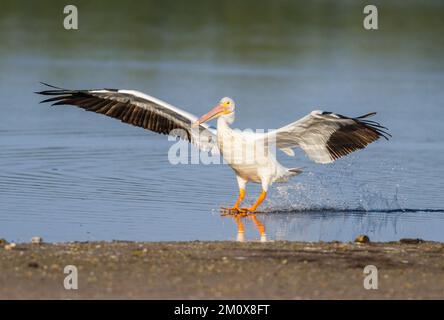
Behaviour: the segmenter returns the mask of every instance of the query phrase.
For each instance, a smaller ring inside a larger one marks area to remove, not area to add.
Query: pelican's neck
[[[228,137],[232,136],[233,132],[234,131],[230,128],[230,124],[234,121],[234,117],[229,117],[224,115],[224,116],[219,117],[217,120],[217,141],[219,149],[222,155],[224,154],[224,146],[226,141]],[[232,139],[228,139],[230,142],[231,140]]]
[[[231,125],[234,121],[234,113],[229,114],[231,115],[225,115],[218,118],[217,123],[217,128],[220,129],[230,129],[230,123]]]

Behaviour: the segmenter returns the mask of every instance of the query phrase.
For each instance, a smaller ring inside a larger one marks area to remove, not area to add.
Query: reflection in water
[[[403,238],[421,238],[427,240],[440,240],[435,235],[441,233],[444,226],[444,209],[420,209],[376,210],[371,211],[357,210],[336,210],[329,208],[324,210],[306,211],[273,212],[252,214],[222,215],[223,218],[232,218],[236,224],[237,230],[236,240],[242,242],[259,240],[255,234],[259,233],[260,242],[279,240],[312,241],[352,241],[360,234],[367,234],[372,241],[394,241]]]
[[[229,217],[233,218],[237,226],[237,236],[236,240],[239,242],[245,242],[245,223],[251,220],[259,233],[260,237],[260,242],[266,242],[267,240],[266,231],[265,226],[262,221],[258,219],[257,214],[251,213],[240,213],[236,214],[222,214],[223,217]]]

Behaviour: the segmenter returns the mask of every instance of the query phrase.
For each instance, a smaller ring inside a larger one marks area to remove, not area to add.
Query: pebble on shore
[[[31,243],[34,244],[42,244],[43,242],[43,241],[42,237],[34,236],[36,237],[32,237],[31,239]]]
[[[369,237],[366,235],[359,235],[355,240],[354,242],[359,243],[369,243],[370,241]]]
[[[14,243],[9,243],[11,244],[6,244],[4,247],[5,250],[11,250],[15,248],[16,246],[16,244]]]

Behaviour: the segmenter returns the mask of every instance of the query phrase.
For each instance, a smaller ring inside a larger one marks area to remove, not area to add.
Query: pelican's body
[[[237,176],[239,187],[245,187],[246,182],[260,183],[265,191],[274,182],[282,182],[287,181],[289,177],[293,176],[301,172],[297,169],[290,169],[285,167],[278,162],[276,158],[276,154],[269,147],[269,146],[260,139],[260,134],[232,129],[229,122],[223,117],[220,117],[217,122],[217,143],[220,151],[225,160],[235,172]],[[250,159],[243,159],[247,150],[257,150],[258,152],[252,154]]]
[[[119,119],[124,122],[159,133],[173,135],[186,139],[204,151],[219,152],[236,174],[239,190],[239,196],[233,207],[224,209],[234,212],[254,212],[266,197],[270,185],[276,182],[283,182],[302,172],[299,168],[286,168],[276,160],[276,150],[280,150],[290,156],[294,156],[293,149],[298,147],[305,151],[309,158],[319,163],[329,163],[356,150],[361,149],[381,137],[387,138],[388,134],[380,124],[367,119],[372,113],[356,118],[351,118],[330,112],[314,111],[303,118],[279,129],[265,133],[258,133],[237,130],[231,127],[235,118],[235,104],[232,99],[225,97],[211,111],[199,118],[181,109],[138,91],[111,89],[89,90],[67,90],[51,86],[51,90],[37,92],[43,95],[55,96],[41,102],[53,102],[53,105],[74,105],[84,109]],[[250,208],[241,208],[240,205],[245,196],[247,182],[261,183],[262,191],[256,202]],[[210,127],[205,123],[217,117],[217,130]]]

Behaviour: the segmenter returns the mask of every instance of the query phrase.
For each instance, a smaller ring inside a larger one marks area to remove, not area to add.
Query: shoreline
[[[199,241],[183,242],[133,242],[129,241],[50,243],[22,243],[6,250],[4,244],[0,246],[0,299],[149,299],[379,299],[444,299],[444,243],[412,239],[399,242],[376,243],[326,242],[301,242],[279,241],[262,243],[258,242]],[[364,288],[364,268],[370,264],[377,267],[378,289],[368,290]],[[78,290],[66,290],[64,286],[65,275],[64,268],[68,265],[76,266],[78,276]]]

